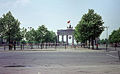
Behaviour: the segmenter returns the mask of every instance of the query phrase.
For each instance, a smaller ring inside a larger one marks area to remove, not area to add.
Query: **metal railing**
[[[70,45],[69,43],[69,45],[65,43],[26,43],[22,44],[9,44],[11,45],[7,44],[0,44],[0,50],[9,50],[9,45],[11,48],[11,50],[24,50],[37,49],[44,49],[55,48],[53,49],[62,48],[67,49],[68,45],[69,46],[73,48],[75,48],[75,45]]]

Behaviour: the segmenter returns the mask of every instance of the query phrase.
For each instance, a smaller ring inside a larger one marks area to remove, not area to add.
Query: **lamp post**
[[[108,49],[108,30],[109,26],[104,27],[106,28],[106,52]]]
[[[9,46],[9,50],[12,50],[11,41],[10,29],[10,27],[8,23],[8,28],[9,34],[8,32],[9,37],[8,38]]]
[[[30,38],[30,41],[31,49],[33,49],[33,41],[32,42]],[[32,27],[28,27],[29,31],[33,30],[32,29]],[[33,36],[32,35],[32,40],[33,40]],[[31,33],[31,32],[30,31],[30,33]]]

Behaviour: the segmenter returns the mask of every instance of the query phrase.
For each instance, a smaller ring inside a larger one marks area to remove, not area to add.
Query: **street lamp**
[[[104,27],[106,28],[106,50],[107,52],[108,44],[108,30],[109,26]]]

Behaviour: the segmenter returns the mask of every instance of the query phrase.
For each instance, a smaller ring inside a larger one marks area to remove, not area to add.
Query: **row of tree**
[[[120,28],[116,30],[113,30],[112,32],[110,36],[109,34],[109,39],[102,39],[98,41],[100,45],[101,44],[110,44],[110,46],[114,46],[117,47],[120,42]]]
[[[109,43],[107,39],[102,39],[97,42],[100,44],[106,44],[108,42]]]
[[[26,42],[24,41],[33,42],[37,42],[41,43],[46,42],[55,42],[57,37],[56,38],[56,34],[52,31],[50,31],[43,25],[38,27],[38,29],[36,30],[33,28],[31,28],[28,32],[26,28],[22,28],[21,30],[20,25],[20,21],[19,23],[18,19],[15,19],[10,11],[8,13],[4,14],[3,15],[0,19],[0,38],[5,39],[6,39],[7,43],[9,43],[9,50],[11,45],[12,44],[17,41],[21,42],[19,41],[23,41]]]
[[[120,28],[116,30],[113,30],[112,32],[110,36],[109,34],[109,39],[102,39],[97,42],[100,44],[108,44],[106,43],[110,44],[114,44],[112,45],[119,44],[120,42]]]
[[[117,30],[113,30],[113,31],[109,37],[109,42],[112,43],[120,43],[120,28]]]
[[[30,29],[28,32],[27,29],[23,28],[21,29],[21,33],[23,37],[23,42],[26,40],[31,43],[31,42],[34,43],[42,43],[47,42],[45,43],[51,42],[52,43],[56,42],[57,38],[55,32],[51,31],[50,31],[43,25],[41,26],[39,26],[36,31],[34,28],[30,28]]]
[[[94,42],[96,39],[96,37],[97,39],[100,35],[104,30],[104,28],[103,23],[104,23],[101,16],[96,13],[95,13],[93,9],[89,9],[87,14],[84,14],[81,19],[80,21],[75,28],[75,35],[74,33],[76,41],[77,42],[87,43],[88,40],[89,42],[89,49],[90,47],[90,43],[92,45],[92,49],[94,49]]]

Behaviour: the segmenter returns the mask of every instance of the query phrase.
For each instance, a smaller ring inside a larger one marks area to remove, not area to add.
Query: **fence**
[[[37,49],[46,49],[55,48],[53,49],[61,48],[65,49],[69,46],[73,48],[74,47],[75,49],[75,45],[68,45],[65,43],[27,43],[25,44],[9,44],[11,45],[7,44],[1,44],[0,46],[0,50],[9,50],[9,45],[11,48],[11,50],[24,50]]]

